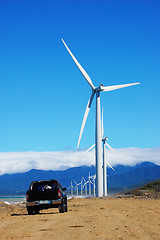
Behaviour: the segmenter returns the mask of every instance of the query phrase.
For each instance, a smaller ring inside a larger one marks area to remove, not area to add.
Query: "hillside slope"
[[[75,180],[77,183],[81,181],[83,175],[87,181],[89,174],[94,175],[95,173],[95,167],[90,167],[84,166],[82,167],[76,167],[68,169],[64,171],[50,171],[38,170],[34,169],[29,171],[25,173],[9,174],[5,174],[0,176],[0,195],[24,194],[32,181],[42,180],[57,179],[61,182],[62,186],[69,187],[71,182]],[[160,166],[149,162],[145,162],[147,163],[142,163],[137,165],[133,167],[119,165],[115,167],[115,171],[109,168],[107,172],[108,178],[108,183],[109,191],[116,192],[124,189],[128,189],[136,187],[153,180],[160,179]]]

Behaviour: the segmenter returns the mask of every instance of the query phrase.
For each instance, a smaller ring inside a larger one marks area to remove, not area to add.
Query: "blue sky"
[[[91,93],[90,87],[67,52],[61,40],[63,38],[75,56],[90,76],[96,87],[102,82],[105,86],[110,85],[137,82],[142,82],[140,85],[101,94],[101,104],[104,108],[104,126],[105,134],[109,139],[109,144],[115,148],[135,147],[140,148],[154,148],[159,147],[160,123],[160,33],[160,1],[154,1],[86,1],[54,1],[50,0],[44,1],[14,1],[2,0],[0,4],[0,110],[0,152],[52,151],[72,151],[76,149],[81,125],[86,106]],[[89,147],[94,143],[95,115],[95,101],[94,101],[82,136],[80,148],[84,149]]]

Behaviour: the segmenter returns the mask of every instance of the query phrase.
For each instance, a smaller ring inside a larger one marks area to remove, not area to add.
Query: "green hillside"
[[[142,187],[141,188],[142,190],[146,190],[153,191],[160,193],[160,181],[155,181],[150,183],[149,183]]]
[[[131,197],[135,196],[139,198],[149,198],[160,199],[160,182],[158,179],[157,181],[151,182],[141,187],[139,187],[135,189],[129,190],[131,191],[127,191],[123,194],[126,196],[127,194],[127,196],[131,196]]]

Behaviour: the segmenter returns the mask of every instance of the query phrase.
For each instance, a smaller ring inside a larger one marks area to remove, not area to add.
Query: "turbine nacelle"
[[[106,137],[101,140],[105,143],[106,139],[107,140],[109,139]]]
[[[98,92],[103,91],[103,84],[101,84],[96,88],[94,90],[95,92],[100,91]]]

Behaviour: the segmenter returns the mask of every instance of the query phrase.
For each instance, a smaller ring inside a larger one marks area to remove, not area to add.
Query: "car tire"
[[[31,207],[27,207],[28,215],[33,215],[33,208]]]
[[[62,199],[62,202],[59,209],[59,213],[64,213],[65,212],[65,208],[64,199]]]
[[[67,199],[65,202],[65,212],[68,212]]]
[[[39,214],[39,209],[35,209],[35,214]]]
[[[66,212],[68,212],[68,208],[66,204],[65,211]]]

